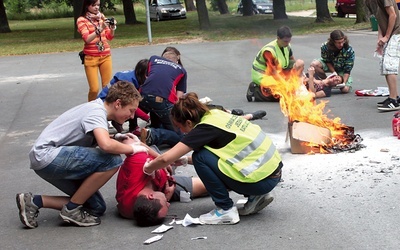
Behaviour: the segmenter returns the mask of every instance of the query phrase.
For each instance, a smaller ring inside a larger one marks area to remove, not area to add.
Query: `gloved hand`
[[[154,180],[155,176],[155,172],[154,171],[150,172],[148,172],[147,168],[151,161],[151,159],[149,158],[147,158],[145,164],[143,166],[143,173],[147,175],[152,177]]]
[[[132,145],[131,143],[131,146],[133,150],[132,154],[131,155],[141,152],[145,152],[147,155],[148,151],[148,148],[144,146],[136,144],[137,143],[133,143]]]
[[[188,156],[184,155],[186,156],[183,156],[181,157],[172,164],[170,165],[176,166],[174,167],[181,166],[186,167],[188,163]]]
[[[137,136],[132,133],[125,133],[127,134],[123,134],[130,138],[134,140],[136,142],[140,142],[140,140]]]

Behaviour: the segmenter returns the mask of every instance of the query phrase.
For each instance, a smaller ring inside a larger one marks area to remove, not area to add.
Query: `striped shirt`
[[[110,47],[108,41],[111,41],[115,37],[111,34],[111,30],[107,26],[101,33],[101,42],[103,43],[104,49],[102,52],[99,51],[96,43],[100,41],[100,37],[98,36],[89,43],[85,43],[83,51],[84,51],[85,55],[96,56],[102,56],[111,54]],[[96,31],[96,26],[101,27],[104,21],[102,20],[96,21],[92,21],[92,22],[85,17],[82,16],[77,19],[77,27],[78,31],[81,35],[85,42],[88,36]]]

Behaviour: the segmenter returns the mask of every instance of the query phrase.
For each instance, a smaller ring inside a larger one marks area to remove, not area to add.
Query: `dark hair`
[[[110,87],[106,97],[105,96],[105,101],[109,103],[113,103],[114,102],[118,99],[120,99],[122,107],[123,107],[129,104],[133,103],[134,100],[138,100],[139,102],[143,99],[142,98],[140,94],[133,84],[127,81],[118,81]]]
[[[84,0],[83,3],[81,12],[80,16],[86,16],[86,14],[88,11],[88,7],[95,4],[98,0]]]
[[[137,198],[133,208],[133,217],[135,220],[137,225],[143,227],[157,225],[163,223],[165,218],[161,218],[157,216],[162,206],[161,205],[160,201],[157,199],[151,200],[147,199],[145,195],[139,195]]]
[[[292,36],[291,29],[287,26],[280,26],[282,27],[278,28],[277,33],[277,37],[279,37],[281,39],[287,37],[287,38],[291,38]]]
[[[183,65],[181,59],[181,54],[179,50],[174,47],[169,46],[167,47],[166,47],[162,53],[162,57],[166,52],[172,52],[176,54],[178,59],[177,62],[178,60],[178,65],[179,63],[182,67]]]
[[[149,60],[147,59],[141,59],[136,65],[134,71],[135,69],[135,75],[139,85],[140,87],[145,82],[147,74],[148,64]]]
[[[173,106],[171,112],[171,116],[174,121],[180,124],[184,124],[188,120],[192,121],[194,124],[198,124],[205,113],[209,111],[209,108],[204,104],[200,102],[196,93],[190,92],[181,97]]]
[[[328,38],[327,45],[329,50],[336,51],[338,50],[335,45],[335,40],[339,40],[344,39],[344,44],[343,46],[346,50],[349,46],[349,41],[347,36],[340,30],[335,30],[330,33],[330,37]]]

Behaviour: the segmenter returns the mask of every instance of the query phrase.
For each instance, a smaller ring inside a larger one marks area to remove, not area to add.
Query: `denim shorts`
[[[107,153],[98,148],[94,148],[74,146],[64,146],[56,157],[49,165],[42,169],[35,171],[39,176],[65,193],[69,196],[72,196],[81,185],[86,178],[96,172],[104,172],[118,167],[122,164],[122,160],[121,156]],[[88,208],[94,216],[99,216],[104,213],[106,208],[104,200],[98,191],[90,197],[84,205],[84,207]]]

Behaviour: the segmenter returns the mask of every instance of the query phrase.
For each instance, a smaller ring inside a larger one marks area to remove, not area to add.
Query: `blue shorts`
[[[49,165],[42,169],[35,171],[39,176],[65,193],[69,196],[72,196],[81,185],[85,179],[94,173],[99,172],[104,172],[118,167],[122,164],[122,160],[121,156],[107,153],[98,148],[94,148],[74,146],[64,146],[56,157]],[[96,216],[102,215],[106,209],[105,201],[99,191],[98,191],[90,197],[83,206],[88,209],[90,213]]]

